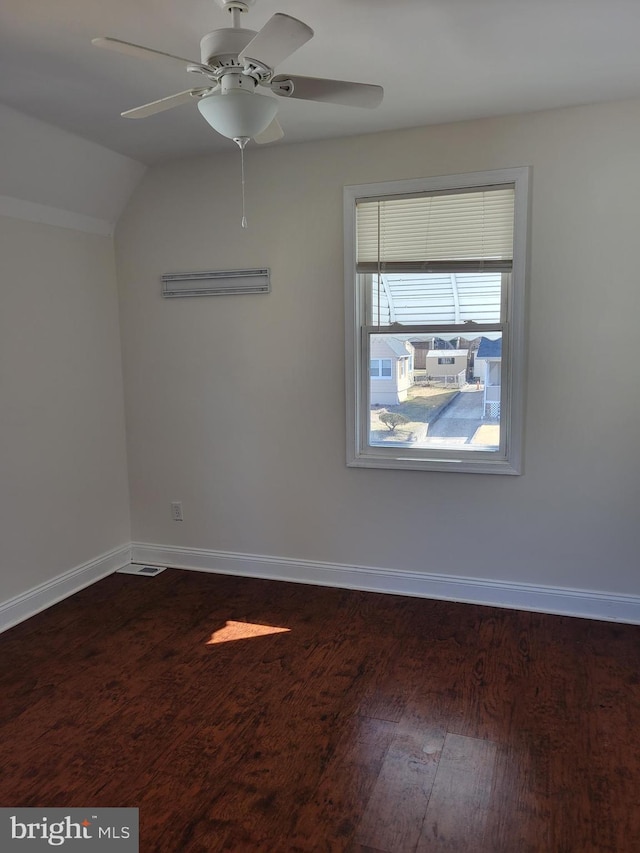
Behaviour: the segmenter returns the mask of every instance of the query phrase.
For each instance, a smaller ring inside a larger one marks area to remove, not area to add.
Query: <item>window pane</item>
[[[372,275],[369,296],[371,324],[383,326],[398,323],[405,325],[428,325],[472,322],[481,323],[498,323],[501,319],[501,295],[503,279],[508,273],[459,273],[416,273]]]
[[[449,449],[457,451],[498,451],[500,443],[500,416],[502,361],[502,336],[500,332],[490,332],[478,337],[464,338],[457,332],[448,330],[440,337],[424,334],[371,334],[370,351],[378,357],[382,366],[382,376],[389,379],[383,383],[370,383],[369,442],[372,446]],[[399,361],[407,365],[407,355],[413,360],[413,370],[391,369]]]
[[[379,375],[379,359],[371,359],[370,364],[370,376],[373,378],[377,378]]]

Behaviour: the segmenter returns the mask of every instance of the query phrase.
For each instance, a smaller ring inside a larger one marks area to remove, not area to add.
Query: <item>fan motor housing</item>
[[[238,55],[255,36],[257,31],[241,28],[221,28],[207,34],[201,39],[200,46],[202,64],[215,68],[221,68],[235,65],[241,67],[237,59]]]

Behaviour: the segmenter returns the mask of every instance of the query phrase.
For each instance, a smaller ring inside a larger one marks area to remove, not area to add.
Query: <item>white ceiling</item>
[[[298,17],[313,28],[316,35],[277,71],[382,84],[385,100],[375,111],[279,99],[279,115],[287,143],[616,99],[640,96],[640,3],[636,0],[259,0],[243,21],[243,26],[258,30],[277,10]],[[112,36],[199,61],[200,36],[219,27],[230,26],[230,19],[215,0],[2,0],[0,7],[0,102],[145,163],[227,149],[234,143],[217,135],[202,119],[194,103],[142,120],[122,120],[121,111],[199,84],[194,77],[172,66],[109,53],[91,46],[91,37]]]

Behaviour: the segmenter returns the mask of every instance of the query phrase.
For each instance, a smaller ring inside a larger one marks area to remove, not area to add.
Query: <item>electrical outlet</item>
[[[172,519],[175,521],[183,522],[183,515],[182,502],[175,501],[171,503],[171,511]]]

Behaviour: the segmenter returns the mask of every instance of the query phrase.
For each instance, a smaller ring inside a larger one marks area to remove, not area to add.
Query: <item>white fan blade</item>
[[[126,111],[121,113],[121,117],[136,119],[144,118],[166,110],[168,110],[186,103],[194,98],[200,97],[213,91],[211,88],[200,88],[187,90]]]
[[[180,65],[183,69],[190,65],[208,71],[209,69],[198,62],[135,44],[126,42],[118,39],[108,37],[92,38],[92,44],[98,47],[106,49],[123,54],[145,59],[168,59]]]
[[[276,117],[274,118],[268,127],[261,133],[254,137],[254,141],[259,144],[264,144],[280,140],[284,136],[284,132]]]
[[[384,92],[382,86],[320,78],[281,74],[274,77],[269,85],[274,93],[281,96],[307,100],[361,107],[374,108],[380,104],[383,98]]]
[[[252,59],[272,69],[312,38],[314,33],[310,27],[297,19],[286,14],[276,13],[269,19],[265,25],[246,46],[239,55],[239,60],[244,63]]]

